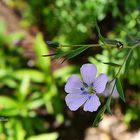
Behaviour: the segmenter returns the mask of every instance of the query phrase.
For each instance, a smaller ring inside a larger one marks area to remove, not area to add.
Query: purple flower
[[[101,104],[99,99],[97,95],[97,94],[101,94],[105,90],[106,84],[108,80],[108,77],[104,74],[103,73],[101,74],[96,78],[97,69],[95,65],[93,64],[83,64],[80,70],[82,76],[83,82],[77,75],[73,74],[74,75],[70,76],[65,86],[65,92],[67,92],[68,93],[65,99],[66,103],[70,110],[74,111],[78,109],[78,108],[84,104],[84,111],[88,111],[92,112],[97,110],[100,105]]]
[[[115,87],[114,86],[115,83],[115,80],[111,81],[109,81],[106,86],[106,88],[102,94],[107,97],[108,96],[111,94],[112,91],[112,89],[113,91],[112,96],[112,97],[117,98],[119,97],[119,94],[116,87],[116,84]],[[113,89],[113,86],[114,88],[114,90]]]

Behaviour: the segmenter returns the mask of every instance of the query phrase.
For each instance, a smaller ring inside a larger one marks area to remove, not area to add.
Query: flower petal
[[[81,80],[77,75],[73,74],[73,75],[69,77],[67,82],[65,86],[65,92],[70,93],[82,93],[81,88],[84,87],[84,86]]]
[[[112,91],[113,90],[113,92],[112,97],[116,98],[119,97],[119,94],[117,90],[116,85],[115,86],[114,91],[113,88],[114,84],[115,84],[115,80],[114,80],[110,83],[109,81],[108,83],[105,90],[102,94],[103,95],[106,97],[110,95]]]
[[[82,65],[82,66],[80,70],[81,74],[83,79],[86,84],[91,85],[93,82],[96,76],[97,70],[96,66],[93,64],[86,64]]]
[[[88,111],[92,112],[97,110],[100,105],[101,104],[99,99],[97,95],[95,94],[91,95],[90,97],[87,101],[84,106],[84,111]]]
[[[65,98],[66,103],[70,110],[73,111],[77,110],[78,108],[84,104],[89,97],[89,95],[85,94],[87,95],[81,94],[68,94]]]
[[[93,84],[94,89],[96,93],[102,93],[105,89],[108,79],[107,75],[105,74],[100,74],[96,79],[94,83]]]

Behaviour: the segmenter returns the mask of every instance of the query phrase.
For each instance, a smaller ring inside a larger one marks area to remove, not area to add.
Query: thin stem
[[[122,64],[115,76],[116,79],[118,75],[121,71],[123,66],[126,62],[133,49],[132,47],[129,51]]]
[[[98,47],[102,46],[102,44],[82,44],[84,45],[80,44],[76,44],[78,45],[62,45],[62,47],[72,47],[70,46],[75,47],[80,47],[85,46]]]
[[[84,46],[87,47],[85,46],[96,47],[107,46],[115,48],[117,48],[116,45],[112,44],[104,43],[106,44],[77,44],[71,45],[67,44],[69,45],[64,44],[63,46],[63,44],[59,47],[80,47]],[[123,49],[132,48],[130,49],[138,47],[140,44],[140,43],[138,43],[132,46],[128,46],[120,49]]]
[[[133,49],[132,47],[129,51],[122,64],[115,76],[114,79],[116,79],[121,71],[124,65],[129,57],[129,56],[131,53]],[[114,82],[113,88],[110,95],[111,97],[115,88],[116,82],[115,80],[115,84]]]

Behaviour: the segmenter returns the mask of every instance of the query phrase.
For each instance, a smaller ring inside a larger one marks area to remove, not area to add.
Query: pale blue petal
[[[117,90],[116,85],[115,86],[114,91],[113,88],[114,84],[115,84],[115,80],[111,81],[113,82],[108,82],[108,83],[105,90],[102,94],[102,95],[106,96],[106,97],[110,95],[112,91],[113,90],[113,92],[112,97],[116,98],[119,97],[119,94]]]
[[[82,65],[82,66],[80,70],[83,80],[86,84],[90,86],[94,81],[96,76],[97,70],[96,66],[93,64],[86,64]]]
[[[91,95],[91,96],[86,102],[84,106],[84,111],[87,111],[92,112],[97,110],[100,105],[101,104],[99,99],[97,95],[95,94]]]
[[[87,95],[81,94],[68,94],[65,98],[66,103],[70,110],[72,111],[76,111],[79,107],[83,105],[89,97],[89,95],[85,94]]]
[[[69,77],[67,82],[65,86],[65,92],[70,93],[82,93],[81,88],[84,87],[84,86],[81,80],[77,75],[73,74],[73,75]]]
[[[100,74],[96,79],[94,83],[93,82],[93,87],[96,93],[101,93],[105,90],[108,79],[108,78],[106,74]]]

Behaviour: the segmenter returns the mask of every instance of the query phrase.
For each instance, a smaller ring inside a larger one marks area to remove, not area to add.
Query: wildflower
[[[106,84],[108,80],[108,78],[106,74],[101,74],[96,78],[97,69],[95,65],[93,64],[83,64],[80,70],[82,77],[83,81],[76,75],[74,74],[69,78],[65,86],[65,92],[67,92],[68,93],[65,99],[66,103],[70,110],[74,111],[78,109],[78,108],[84,104],[84,108],[83,109],[84,111],[88,111],[92,112],[97,110],[100,105],[101,104],[99,99],[97,95],[97,94],[101,94],[105,90]]]
[[[106,86],[106,88],[102,94],[102,95],[106,96],[106,97],[110,95],[112,91],[112,89],[113,91],[112,96],[112,97],[116,98],[119,97],[119,94],[116,87],[116,84],[115,87],[114,86],[115,83],[115,80],[112,81],[109,81]],[[113,86],[114,88],[114,91],[113,88]]]

